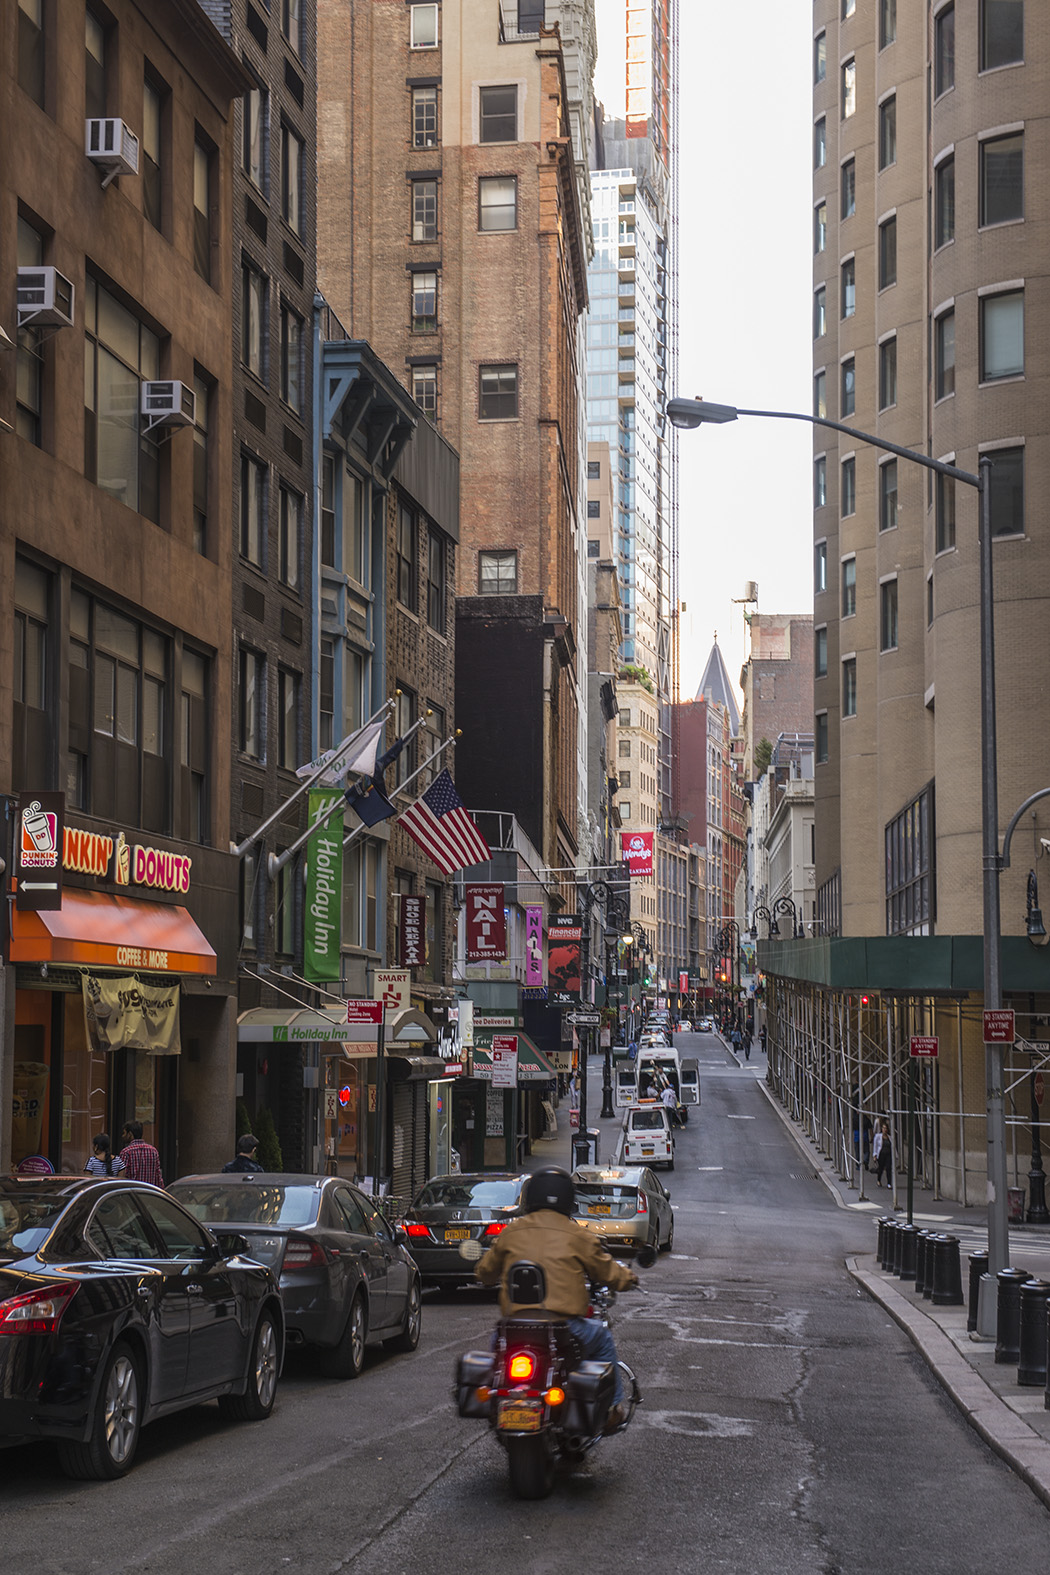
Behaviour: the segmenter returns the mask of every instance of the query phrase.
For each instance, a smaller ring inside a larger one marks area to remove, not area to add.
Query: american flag
[[[491,851],[459,797],[448,770],[444,769],[422,796],[397,818],[396,824],[402,826],[445,874],[450,875],[459,870],[491,859]]]

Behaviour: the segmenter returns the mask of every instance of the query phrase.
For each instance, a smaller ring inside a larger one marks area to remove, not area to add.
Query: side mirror
[[[222,1232],[216,1234],[220,1258],[227,1258],[238,1256],[251,1256],[249,1243],[247,1239],[242,1233],[234,1232]]]

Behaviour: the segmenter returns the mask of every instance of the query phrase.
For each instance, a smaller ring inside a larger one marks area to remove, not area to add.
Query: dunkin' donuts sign
[[[129,843],[123,830],[115,837],[67,826],[63,835],[63,866],[67,870],[124,885],[144,886],[181,893],[189,893],[192,861],[189,857],[153,847]]]

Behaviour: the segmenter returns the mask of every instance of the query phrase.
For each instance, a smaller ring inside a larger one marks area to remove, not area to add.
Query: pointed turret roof
[[[738,736],[740,731],[740,714],[727,669],[718,644],[716,631],[713,645],[695,699],[703,699],[723,705],[729,714],[730,732],[732,737]]]

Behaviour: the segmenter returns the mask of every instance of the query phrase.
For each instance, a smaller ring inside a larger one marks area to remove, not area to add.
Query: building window
[[[240,655],[239,734],[239,745],[242,752],[255,759],[263,759],[264,731],[265,660],[262,655],[247,648],[242,648]]]
[[[855,413],[856,384],[855,363],[855,357],[848,357],[841,363],[841,397],[840,410],[843,418]]]
[[[410,6],[410,47],[414,49],[436,48],[438,44],[438,4],[418,4]]]
[[[158,231],[162,226],[162,135],[163,91],[147,77],[144,84],[142,135],[140,141],[140,174],[144,216]]]
[[[851,257],[842,262],[840,273],[841,286],[840,295],[840,317],[845,319],[855,314],[856,306],[855,259]]]
[[[816,725],[815,734],[815,750],[817,763],[827,763],[829,758],[829,739],[828,716],[826,712],[818,712],[815,718]]]
[[[897,526],[898,497],[898,466],[895,458],[883,462],[879,467],[879,531],[891,530]]]
[[[426,271],[412,273],[411,300],[411,328],[414,333],[431,332],[437,328],[436,318],[437,272]]]
[[[344,467],[342,471],[341,506],[341,533],[339,543],[341,559],[338,565],[345,573],[360,584],[365,581],[366,531],[366,493],[364,480],[350,469]]]
[[[260,380],[265,380],[265,351],[267,331],[266,317],[267,313],[268,282],[264,274],[246,259],[242,264],[242,364]]]
[[[256,566],[263,567],[267,511],[266,503],[267,467],[246,453],[241,456],[241,528],[240,547],[241,555]]]
[[[274,950],[277,955],[289,958],[294,957],[295,941],[295,916],[294,897],[296,885],[294,868],[286,864],[278,873],[274,885]],[[284,851],[278,847],[278,852]]]
[[[1023,191],[1023,133],[1017,132],[1009,135],[985,140],[980,145],[980,226],[986,226],[1018,220],[1024,218]]]
[[[880,650],[884,652],[896,649],[898,645],[898,582],[895,578],[883,582],[880,587]]]
[[[883,49],[896,40],[897,34],[897,0],[880,0],[879,23],[879,48]]]
[[[934,93],[937,98],[955,85],[955,5],[948,5],[938,13],[934,21]]]
[[[884,221],[879,227],[879,289],[884,289],[896,284],[897,280],[897,219],[893,216]]]
[[[934,883],[934,801],[932,785],[918,795],[903,811],[887,824],[885,831],[886,901],[886,934],[930,934],[934,915],[933,903]]]
[[[593,499],[589,499],[587,505],[587,519],[599,519],[601,516],[601,507],[600,500]]]
[[[518,369],[516,365],[493,365],[479,367],[479,420],[501,420],[516,419],[519,413],[518,404]]]
[[[897,404],[897,341],[895,336],[881,342],[879,346],[879,409],[885,409]]]
[[[1024,290],[1017,290],[983,297],[979,300],[980,382],[988,382],[1021,375],[1024,371]]]
[[[480,595],[507,595],[516,594],[518,589],[518,553],[513,550],[479,551],[478,558],[478,589]]]
[[[934,621],[934,580],[932,572],[927,575],[926,587],[927,591],[926,601],[927,621],[927,627],[931,628]]]
[[[303,144],[297,135],[286,125],[281,125],[281,171],[282,215],[289,227],[298,235],[302,234],[303,219],[302,206],[302,184]]]
[[[935,349],[935,399],[939,400],[953,394],[955,389],[955,310],[947,310],[935,319],[934,329]]]
[[[40,107],[44,107],[45,61],[44,0],[18,0],[18,83],[22,90]]]
[[[412,392],[414,401],[429,417],[436,418],[437,404],[437,366],[433,364],[412,367]]]
[[[587,461],[587,480],[597,480],[601,478],[601,465],[600,461]]]
[[[821,200],[814,209],[814,253],[819,254],[826,249],[827,227],[827,205],[825,200]]]
[[[814,630],[815,676],[819,678],[826,676],[828,669],[828,635],[827,626],[823,625]]]
[[[412,235],[412,242],[435,241],[438,233],[437,215],[438,187],[436,180],[427,179],[411,181]]]
[[[212,385],[204,376],[194,375],[195,415],[193,457],[193,515],[194,549],[204,556],[209,548],[208,532],[210,473],[209,454],[209,426]]]
[[[302,319],[290,308],[282,302],[281,311],[281,398],[293,411],[300,412],[302,408],[301,369],[302,337]]]
[[[897,158],[896,99],[895,95],[884,100],[879,107],[879,169],[881,170],[893,165]]]
[[[934,243],[936,249],[954,240],[955,232],[955,156],[948,156],[936,166],[934,177],[935,187]]]
[[[157,524],[160,519],[160,449],[142,430],[139,416],[141,381],[159,378],[159,338],[89,275],[85,284],[85,471],[89,481]]]
[[[318,742],[322,750],[334,747],[335,663],[335,641],[329,637],[322,637],[320,644],[318,679],[318,715],[319,719]]]
[[[513,85],[483,87],[479,88],[479,140],[482,144],[500,142],[513,142],[517,140],[517,87]]]
[[[840,497],[842,518],[853,515],[856,511],[856,460],[852,456],[842,461],[841,468],[841,492]]]
[[[428,148],[437,146],[438,138],[438,111],[437,88],[432,86],[412,89],[411,95],[412,127],[412,147],[417,148]]]
[[[415,512],[401,501],[398,507],[398,519],[396,549],[396,590],[398,602],[413,611],[417,609],[418,579],[418,561],[417,520]]]
[[[440,634],[446,633],[447,575],[446,541],[442,534],[432,527],[428,531],[427,621],[430,627]]]
[[[299,676],[289,670],[281,668],[278,672],[278,712],[277,763],[280,768],[294,770],[299,763],[298,744]]]
[[[51,704],[48,656],[49,628],[50,577],[44,570],[19,557],[15,559],[14,632],[14,687],[13,786],[16,790],[37,787],[51,779]]]
[[[478,183],[478,226],[480,231],[511,231],[517,229],[517,181],[515,177],[481,177]]]
[[[250,848],[240,862],[240,881],[239,888],[241,939],[240,944],[242,949],[252,952],[256,950],[257,911],[259,896],[259,861],[255,850]]]
[[[298,590],[300,583],[300,564],[302,509],[302,496],[282,486],[280,490],[279,545],[279,573],[281,581],[292,590]]]
[[[396,737],[403,739],[418,719],[418,705],[416,693],[399,680],[394,717]],[[415,771],[417,760],[417,738],[414,734],[401,751],[395,764],[395,782],[398,787]]]
[[[990,492],[991,531],[993,537],[1024,535],[1024,447],[996,450],[992,455]]]
[[[843,618],[854,616],[856,612],[856,560],[852,556],[843,560],[841,564],[841,614]]]
[[[856,110],[856,65],[855,60],[851,59],[843,63],[841,70],[841,114],[843,119],[852,117]]]
[[[813,158],[814,168],[820,168],[825,166],[827,158],[826,123],[826,117],[820,116],[814,124],[814,154]]]
[[[1023,0],[981,0],[980,33],[980,71],[1024,61],[1024,11]]]
[[[263,88],[258,86],[249,90],[243,101],[242,116],[242,168],[259,191],[265,193],[266,179],[266,158],[268,115],[268,95]]]
[[[193,254],[194,266],[198,274],[207,281],[211,281],[211,212],[212,150],[198,139],[194,143],[193,193]]]
[[[301,0],[282,0],[281,22],[283,35],[296,54],[302,55],[302,27]]]
[[[955,478],[937,473],[935,479],[935,549],[938,553],[954,549],[956,539]]]
[[[85,14],[85,114],[88,119],[105,118],[107,105],[106,40],[106,27],[89,6]]]
[[[824,507],[827,502],[827,463],[826,456],[819,456],[814,462],[814,508]]]
[[[815,36],[814,43],[814,83],[818,84],[826,79],[827,59],[826,33],[822,31]]]
[[[826,374],[823,370],[814,376],[814,416],[821,418],[827,418],[826,390]]]
[[[842,664],[842,714],[845,719],[857,715],[857,682],[856,657],[851,657],[844,660]]]
[[[856,166],[854,158],[849,158],[842,165],[840,175],[841,199],[841,218],[845,220],[854,215],[856,210]]]
[[[319,547],[321,565],[336,568],[336,461],[334,455],[327,453],[322,456]]]
[[[814,315],[813,330],[814,338],[819,338],[825,335],[827,326],[826,317],[826,287],[822,285],[814,292]]]
[[[209,664],[205,657],[184,646],[181,663],[180,732],[180,823],[175,832],[187,840],[202,844],[209,839],[208,774],[208,747],[209,729],[208,696]]]
[[[43,338],[42,331],[29,325],[18,328],[16,367],[16,430],[18,435],[35,446],[41,446],[42,438],[43,383],[44,365],[41,349]],[[16,255],[18,267],[40,266],[44,260],[44,237],[19,215],[17,223]]]

